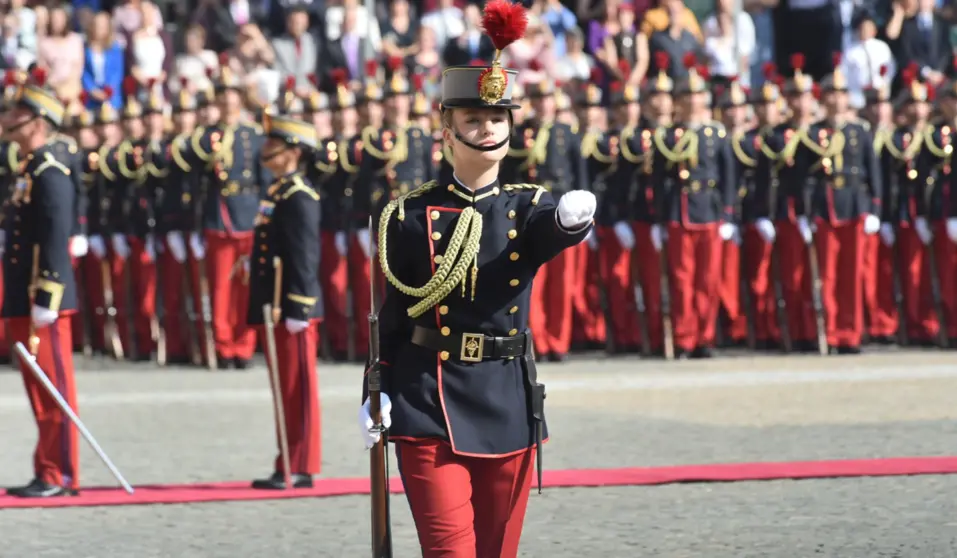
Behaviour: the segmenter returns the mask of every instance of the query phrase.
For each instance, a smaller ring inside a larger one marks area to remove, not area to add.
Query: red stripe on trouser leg
[[[725,334],[731,341],[743,341],[747,334],[745,312],[741,305],[740,288],[740,280],[741,250],[739,246],[731,241],[721,241],[720,279],[718,283],[718,294],[719,308],[724,309],[727,320]]]
[[[869,327],[869,335],[874,336],[887,335],[879,332],[880,327],[874,325],[881,320],[877,315],[880,311],[878,290],[880,267],[880,247],[882,243],[878,234],[873,235],[865,235],[861,240],[861,254],[862,310],[865,317],[865,321]]]
[[[869,316],[869,332],[872,337],[891,337],[897,334],[899,322],[897,303],[895,296],[894,277],[896,262],[896,252],[898,248],[893,246],[889,247],[879,240],[873,263],[875,267],[874,301],[870,301],[866,292],[868,286],[866,280],[863,286],[865,290],[864,304]],[[864,273],[869,272],[865,266]],[[869,304],[875,305],[868,309]]]
[[[323,295],[323,303],[324,319],[331,349],[335,351],[344,353],[348,351],[349,337],[349,325],[347,315],[347,309],[349,281],[348,257],[340,255],[335,243],[335,232],[329,231],[322,231],[320,237],[322,258],[320,262],[319,277]]]
[[[25,387],[38,428],[38,440],[34,455],[34,470],[36,478],[50,484],[75,488],[79,486],[79,451],[77,429],[40,383],[34,377],[25,364],[21,364],[20,368]],[[77,407],[72,350],[72,338],[70,314],[63,314],[55,323],[36,331],[39,340],[36,361],[58,391],[74,411],[78,412]],[[9,318],[11,340],[29,346],[30,318]]]
[[[481,458],[455,455],[447,443],[439,440],[425,440],[416,442],[397,442],[396,450],[404,488],[412,512],[424,558],[513,558],[517,556],[533,473],[534,449],[513,456],[501,458]]]
[[[927,247],[923,244],[913,228],[903,226],[899,231],[897,241],[899,243],[901,288],[903,293],[908,340],[930,341],[935,339],[940,327],[935,313],[930,281],[930,270]]]

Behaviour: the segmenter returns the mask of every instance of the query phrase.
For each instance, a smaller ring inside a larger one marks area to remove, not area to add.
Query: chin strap
[[[510,136],[496,144],[490,145],[477,145],[468,141],[456,131],[453,132],[455,137],[459,142],[473,150],[484,152],[489,152],[497,150],[507,145],[510,140]]]

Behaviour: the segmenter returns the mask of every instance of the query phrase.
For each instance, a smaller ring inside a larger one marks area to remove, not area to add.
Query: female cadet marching
[[[566,193],[559,204],[539,185],[499,183],[500,163],[507,152],[512,123],[512,91],[518,72],[500,66],[499,52],[524,34],[526,10],[505,0],[493,0],[485,8],[484,27],[498,50],[491,66],[450,67],[444,70],[442,88],[442,139],[452,147],[454,173],[450,182],[430,182],[387,204],[378,224],[379,262],[388,283],[380,316],[382,420],[396,446],[399,469],[415,523],[424,558],[512,558],[517,555],[537,447],[546,436],[542,408],[545,388],[537,383],[531,336],[527,328],[531,283],[538,269],[564,250],[582,241],[591,229],[596,205],[594,194],[582,190]],[[368,448],[378,441],[366,397],[358,418]]]

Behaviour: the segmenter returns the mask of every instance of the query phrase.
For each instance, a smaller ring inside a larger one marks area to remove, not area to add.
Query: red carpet
[[[545,471],[543,484],[548,488],[655,485],[696,482],[724,482],[793,479],[949,474],[957,473],[957,457],[911,457],[903,458],[793,462],[746,463],[609,469],[588,469]],[[77,497],[42,500],[25,500],[4,495],[0,496],[0,509],[19,508],[163,504],[340,496],[368,494],[370,481],[364,478],[319,478],[314,488],[285,491],[264,491],[251,489],[248,482],[232,482],[201,484],[135,486],[135,495],[128,495],[119,487],[86,488]],[[401,493],[401,482],[395,477],[391,483],[392,492]]]

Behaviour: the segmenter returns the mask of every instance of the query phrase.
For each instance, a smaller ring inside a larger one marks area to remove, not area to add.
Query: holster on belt
[[[537,453],[536,458],[538,490],[540,495],[542,491],[543,447],[544,415],[544,401],[546,396],[544,384],[538,383],[532,336],[530,331],[526,330],[526,345],[525,352],[522,358],[522,367],[524,371],[528,390],[529,402],[535,430]]]

